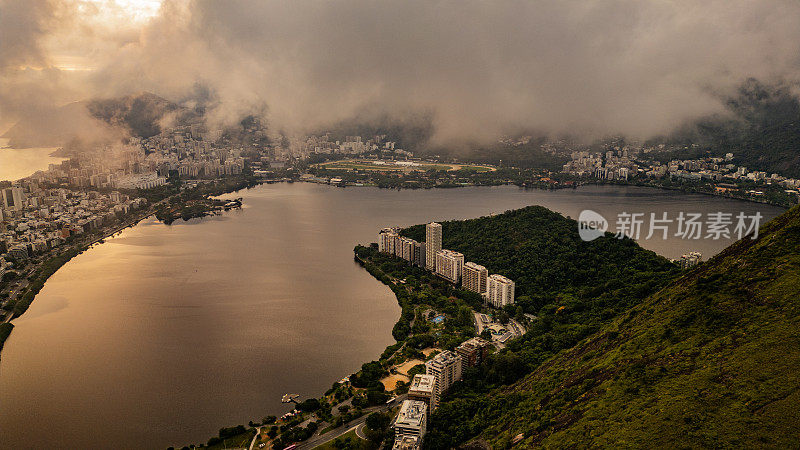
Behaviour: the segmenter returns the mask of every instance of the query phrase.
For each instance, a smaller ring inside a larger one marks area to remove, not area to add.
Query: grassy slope
[[[482,436],[495,448],[505,448],[520,434],[519,448],[540,445],[551,447],[587,446],[724,447],[798,447],[800,441],[800,322],[800,210],[798,206],[763,227],[758,241],[739,241],[702,266],[675,281],[570,350],[563,351],[516,384],[493,394],[492,402],[505,405]]]

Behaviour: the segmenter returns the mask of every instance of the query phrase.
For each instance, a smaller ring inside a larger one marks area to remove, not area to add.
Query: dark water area
[[[148,219],[71,260],[49,280],[26,314],[14,321],[15,328],[0,357],[0,448],[161,448],[203,442],[222,428],[288,410],[279,400],[284,393],[297,393],[304,397],[319,396],[336,381],[356,371],[362,363],[376,358],[392,342],[391,331],[400,311],[392,292],[353,262],[352,250],[355,244],[374,242],[379,227],[475,217],[538,204],[575,218],[588,207],[610,218],[621,212],[730,212],[761,213],[769,219],[783,210],[772,206],[643,188],[600,186],[558,191],[524,190],[513,187],[389,191],[370,188],[339,188],[301,183],[262,186],[236,194],[244,197],[244,208],[219,216],[164,225]],[[641,240],[643,246],[671,258],[696,249],[709,258],[732,241],[669,239]]]

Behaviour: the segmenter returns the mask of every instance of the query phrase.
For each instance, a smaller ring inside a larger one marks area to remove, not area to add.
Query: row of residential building
[[[593,153],[584,151],[571,153],[571,160],[563,166],[562,172],[578,176],[612,180],[626,180],[637,176],[655,178],[662,178],[666,177],[689,180],[706,180],[720,182],[747,181],[766,184],[774,183],[784,187],[787,193],[797,195],[800,187],[800,179],[788,178],[775,173],[769,174],[763,171],[750,171],[746,167],[733,164],[734,154],[729,152],[725,157],[709,157],[697,159],[672,160],[667,163],[639,157],[634,149],[620,148],[602,153]],[[731,189],[722,184],[720,192]],[[761,193],[757,191],[749,191],[748,193],[756,196]],[[738,188],[734,184],[733,189]]]
[[[455,251],[442,248],[442,228],[441,224],[433,222],[426,225],[426,241],[421,243],[413,239],[401,236],[397,227],[385,228],[380,231],[378,238],[378,247],[379,251],[404,259],[410,263],[418,266],[427,268],[438,276],[483,296],[488,303],[498,308],[514,303],[515,295],[515,283],[506,277],[499,274],[489,274],[487,269],[483,266],[473,262],[466,262],[463,254]]]
[[[491,344],[483,339],[476,337],[461,344],[455,351],[443,351],[425,363],[427,373],[415,375],[410,384],[408,394],[408,400],[404,401],[396,418],[394,424],[395,437],[394,450],[415,450],[421,448],[423,438],[427,430],[428,417],[439,405],[441,397],[454,383],[462,379],[465,370],[480,364],[486,359]]]
[[[44,253],[61,245],[71,236],[82,234],[113,223],[121,217],[146,205],[145,198],[130,198],[126,195],[115,191],[104,193],[93,191],[83,191],[77,192],[61,188],[51,189],[42,188],[34,181],[26,179],[4,188],[0,188],[0,277],[8,270],[12,268],[10,261],[22,262],[33,256]]]

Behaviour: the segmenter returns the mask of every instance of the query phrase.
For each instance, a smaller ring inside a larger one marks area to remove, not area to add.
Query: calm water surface
[[[537,203],[575,218],[586,207],[612,218],[619,212],[760,211],[770,218],[781,212],[779,208],[702,196],[689,196],[657,190],[617,187],[588,187],[573,191],[524,191],[514,187],[392,191],[369,188],[340,188],[298,183],[262,186],[242,192],[245,208],[216,217],[165,226],[149,219],[75,258],[52,277],[24,316],[19,318],[0,358],[0,448],[161,448],[205,441],[223,427],[286,411],[279,398],[285,392],[317,397],[337,380],[357,370],[363,362],[376,358],[392,340],[391,329],[400,311],[391,292],[352,262],[353,245],[375,241],[377,229],[386,225],[409,225],[428,221],[475,217]],[[695,249],[710,257],[729,243],[721,241],[644,240],[641,244],[671,258]]]
[[[58,148],[35,148],[15,149],[6,147],[8,140],[0,138],[0,181],[5,180],[14,181],[31,175],[37,171],[47,169],[49,164],[58,164],[67,158],[49,156]]]

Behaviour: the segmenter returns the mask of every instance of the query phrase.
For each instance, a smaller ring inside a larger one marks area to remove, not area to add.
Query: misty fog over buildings
[[[382,117],[399,122],[420,116],[431,120],[433,143],[490,142],[502,135],[529,132],[598,137],[617,133],[642,138],[670,131],[695,118],[725,112],[724,100],[748,78],[782,86],[796,96],[800,69],[800,5],[791,1],[632,2],[628,1],[556,2],[410,1],[383,3],[355,0],[332,2],[302,1],[182,1],[146,2],[132,9],[126,2],[26,1],[1,0],[0,5],[0,131],[23,119],[38,124],[37,131],[61,126],[92,137],[109,132],[90,118],[59,125],[54,110],[72,102],[150,92],[189,108],[199,107],[211,129],[234,123],[252,114],[289,135],[300,134],[356,118]]]

